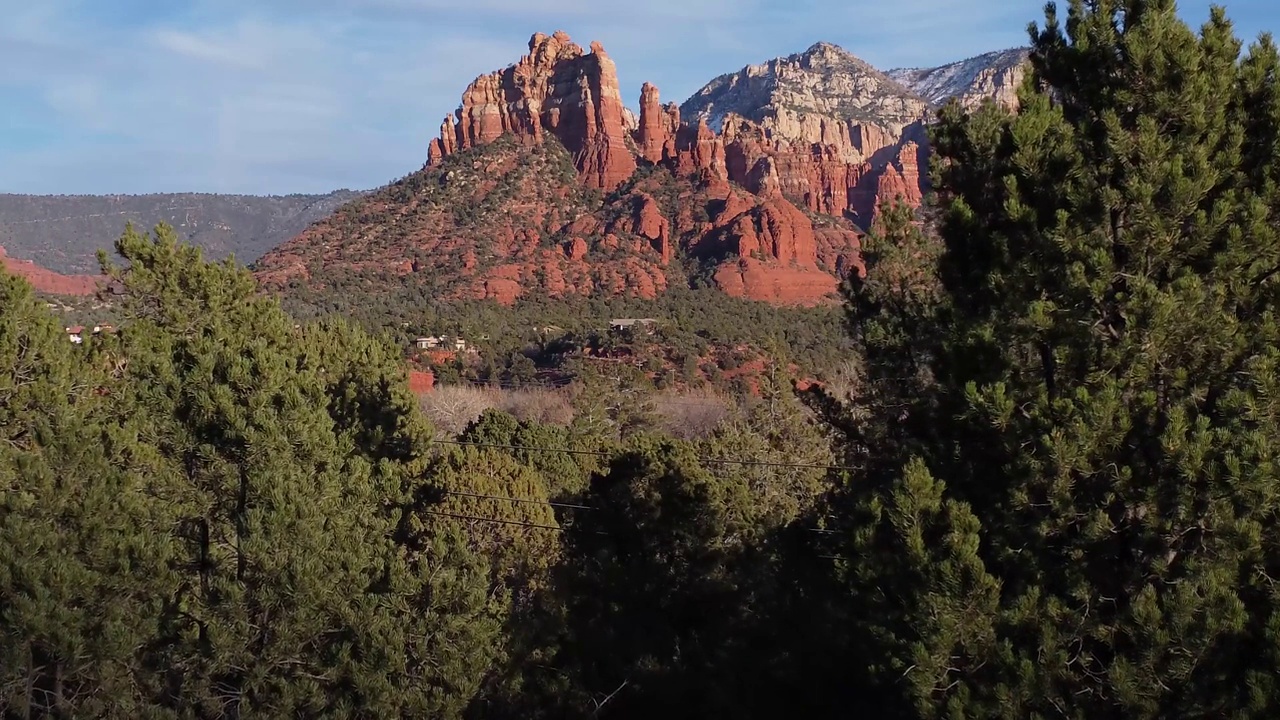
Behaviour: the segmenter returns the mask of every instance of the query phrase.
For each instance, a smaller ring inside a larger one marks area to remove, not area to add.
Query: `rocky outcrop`
[[[734,253],[741,257],[749,257],[803,267],[816,267],[817,251],[811,221],[790,203],[773,198],[762,202],[739,215],[725,226],[725,234]]]
[[[659,255],[664,266],[671,261],[673,253],[670,223],[662,213],[657,203],[651,196],[642,193],[635,196],[632,232],[648,240],[654,249]]]
[[[839,281],[833,276],[818,269],[783,267],[775,267],[754,258],[741,258],[721,266],[713,276],[718,287],[728,295],[783,305],[797,305],[809,307],[831,302]]]
[[[758,124],[731,114],[724,122],[728,178],[757,194],[768,195],[780,194],[813,212],[839,216],[852,209],[849,198],[871,172],[870,163],[851,156],[841,146],[778,139]]]
[[[820,142],[833,141],[833,135],[822,136],[824,126],[834,135],[842,123],[871,124],[895,134],[923,117],[928,108],[924,100],[883,73],[845,50],[830,43],[819,42],[801,53],[746,67],[736,72],[717,77],[698,91],[681,106],[681,112],[687,118],[705,115],[716,130],[730,112],[778,130],[786,138]]]
[[[561,32],[551,36],[534,35],[528,54],[507,70],[478,78],[464,96],[463,107],[442,126],[441,138],[432,144],[430,168],[454,153],[512,135],[522,144],[540,144],[550,130],[573,153],[580,180],[589,186],[612,190],[621,183],[621,170],[609,178],[605,168],[619,168],[617,132],[631,127],[629,150],[637,163],[665,166],[675,177],[693,185],[679,197],[679,210],[669,218],[653,195],[638,186],[620,200],[622,212],[584,215],[566,226],[559,256],[572,263],[601,261],[639,242],[633,252],[654,251],[659,268],[670,263],[678,245],[703,258],[724,258],[716,280],[730,294],[788,304],[828,302],[842,274],[860,269],[857,232],[843,220],[818,230],[805,210],[840,217],[863,214],[878,194],[877,175],[897,157],[903,136],[914,133],[926,104],[894,87],[882,74],[836,47],[821,43],[800,56],[771,62],[766,73],[750,67],[726,91],[749,96],[765,85],[778,99],[767,113],[714,115],[701,110],[688,117],[676,104],[662,104],[658,87],[646,82],[640,89],[638,116],[633,119],[602,105],[609,121],[599,123],[596,98],[612,99],[614,92],[593,92],[594,86],[617,88],[612,65],[585,66],[584,59],[605,55],[597,43],[587,56]],[[508,303],[521,295],[522,273],[515,265],[489,271],[482,295]],[[627,272],[632,292],[644,296],[661,288],[666,278],[637,266]],[[577,97],[581,115],[568,118],[564,87],[588,87]],[[702,197],[714,206],[708,221],[695,222],[692,211]],[[859,106],[867,118],[891,115],[901,120],[887,125],[857,119]],[[541,274],[557,292],[560,274],[549,267]],[[604,148],[600,153],[583,153],[583,147]],[[603,290],[609,283],[595,282],[590,289]],[[900,189],[902,177],[895,177],[891,187]]]
[[[680,123],[679,108],[673,104],[661,106],[659,88],[647,82],[642,85],[640,100],[640,111],[636,136],[637,149],[640,156],[650,163],[656,164],[675,157],[675,136]]]
[[[925,193],[926,123],[932,108],[924,97],[837,47],[822,42],[801,53],[719,77],[681,106],[663,102],[658,88],[647,82],[640,89],[638,115],[623,108],[612,61],[597,42],[587,52],[559,32],[531,37],[528,54],[504,70],[476,78],[431,145],[427,167],[312,228],[258,263],[258,278],[276,289],[300,281],[339,288],[358,287],[370,273],[395,276],[392,282],[421,285],[424,296],[517,302],[521,297],[599,294],[652,298],[665,291],[677,254],[696,261],[727,294],[775,303],[806,305],[834,302],[841,277],[865,271],[860,257],[861,233],[882,204],[895,201],[919,205]],[[1005,86],[997,69],[987,82],[979,72],[970,84],[981,92]]]
[[[26,279],[37,292],[68,296],[86,296],[93,295],[102,287],[104,280],[103,276],[81,275],[63,275],[43,268],[30,261],[9,257],[5,249],[0,245],[0,266],[9,273]]]
[[[972,109],[988,98],[1011,110],[1016,110],[1018,105],[1017,92],[1027,73],[1029,51],[1025,47],[989,53],[934,68],[902,68],[889,71],[888,75],[927,100],[932,106],[937,107],[954,98],[965,108]]]
[[[571,151],[582,182],[594,188],[614,189],[627,178],[638,162],[667,165],[676,175],[712,185],[733,182],[763,196],[781,195],[810,212],[851,218],[865,228],[871,223],[880,200],[895,198],[917,205],[927,190],[920,167],[927,152],[924,124],[939,97],[957,95],[966,103],[986,96],[1008,104],[1021,80],[1026,53],[1021,50],[994,53],[940,68],[882,72],[835,45],[818,42],[806,51],[714,78],[681,106],[662,105],[658,88],[647,82],[641,87],[638,117],[621,106],[615,69],[598,42],[587,55],[562,32],[532,37],[529,54],[508,69],[476,79],[464,94],[462,107],[446,120],[430,151],[431,165],[449,154],[511,134],[525,142],[539,142],[549,130]]]
[[[920,168],[920,148],[913,142],[907,142],[900,149],[894,161],[885,168],[876,179],[875,194],[871,204],[872,219],[876,210],[885,204],[900,202],[917,208],[922,202],[923,198]]]
[[[602,190],[612,190],[633,174],[637,167],[626,140],[635,121],[627,117],[618,85],[617,69],[598,41],[591,44],[591,54],[586,54],[564,32],[548,36],[538,32],[529,40],[529,53],[509,68],[476,78],[462,95],[462,106],[440,126],[440,137],[430,143],[427,165],[435,165],[446,156],[497,140],[508,133],[524,142],[541,142],[546,131],[554,134],[571,153],[582,182]]]
[[[569,150],[584,185],[610,191],[628,179],[637,166],[627,142],[634,119],[628,116],[623,106],[615,66],[599,43],[593,42],[588,55],[562,31],[552,35],[534,34],[529,43],[529,53],[509,68],[476,78],[463,94],[461,107],[442,122],[440,137],[432,141],[428,153],[428,166],[437,165],[446,156],[477,146],[488,144],[508,133],[523,142],[540,143],[549,131]]]
[[[900,191],[903,172],[892,165],[909,143],[915,149],[925,140],[924,123],[929,107],[922,98],[843,49],[820,42],[803,53],[771,61],[714,79],[681,106],[682,115],[702,119],[718,130],[726,153],[726,178],[758,194],[779,193],[810,212],[851,217],[864,227],[872,221],[882,176],[889,175],[885,183]],[[924,187],[903,194],[905,199],[923,197]]]
[[[698,244],[697,252],[729,257],[714,274],[717,285],[729,295],[787,305],[814,305],[831,301],[838,284],[838,276],[862,265],[858,258],[859,236],[850,227],[815,228],[812,218],[777,194],[767,197],[752,196],[731,188],[720,202],[720,209],[712,222],[712,227]]]

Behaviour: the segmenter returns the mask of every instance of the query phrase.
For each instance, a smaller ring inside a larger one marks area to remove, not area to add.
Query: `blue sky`
[[[375,187],[421,167],[430,137],[473,77],[516,61],[534,31],[566,30],[581,45],[599,39],[617,63],[624,97],[634,107],[642,81],[657,83],[665,100],[681,101],[715,75],[803,49],[819,40],[837,43],[880,68],[935,65],[1026,42],[1026,25],[1043,17],[1041,0],[360,0],[0,0],[0,164],[0,193],[127,193],[189,191],[267,194]],[[1277,25],[1276,0],[1237,0],[1225,3],[1243,38]],[[1209,3],[1183,0],[1183,14],[1197,26],[1207,15]]]

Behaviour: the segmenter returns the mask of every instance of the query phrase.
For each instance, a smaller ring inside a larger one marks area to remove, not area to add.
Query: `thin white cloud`
[[[618,65],[624,100],[635,106],[642,81],[656,82],[665,100],[680,102],[713,76],[801,50],[818,40],[834,41],[878,66],[941,64],[981,52],[1025,42],[1025,25],[1041,16],[1042,0],[987,0],[964,3],[945,0],[797,0],[784,4],[768,0],[447,0],[169,0],[164,14],[148,17],[108,16],[111,28],[82,12],[105,0],[0,0],[0,101],[62,136],[55,146],[15,146],[0,138],[0,192],[124,192],[198,190],[232,192],[317,192],[339,187],[373,187],[418,168],[425,158],[427,143],[472,78],[518,60],[531,33],[566,30],[582,45],[600,39]]]
[[[94,130],[108,129],[108,125],[102,122],[103,112],[103,90],[97,83],[85,78],[75,78],[53,84],[45,89],[44,98],[49,104],[60,112],[77,118],[81,123]]]
[[[261,69],[265,64],[266,58],[257,53],[258,48],[247,48],[241,43],[219,42],[195,33],[166,28],[154,30],[151,39],[157,47],[191,59],[232,67],[247,69]]]

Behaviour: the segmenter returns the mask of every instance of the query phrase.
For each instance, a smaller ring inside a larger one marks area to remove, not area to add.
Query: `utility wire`
[[[519,503],[537,504],[557,507],[595,511],[601,509],[585,505],[559,502],[547,500],[501,496],[445,490],[441,490],[444,494],[475,498],[480,498],[514,502]],[[806,531],[823,534],[837,534],[839,531],[823,528],[802,528]],[[475,517],[470,517],[469,519],[499,522],[512,522],[495,519]],[[551,526],[533,526],[538,527],[545,527],[549,529]]]
[[[472,386],[481,389],[514,391],[529,390],[554,391],[566,389],[576,381],[571,379],[553,384],[543,384],[536,382],[515,383],[505,382],[491,382],[476,380],[463,379],[458,381],[442,382],[435,387],[439,388]],[[734,398],[701,398],[690,396],[677,396],[658,394],[646,398],[648,402],[654,405],[675,405],[697,407],[728,408],[736,403]]]
[[[576,509],[593,510],[598,509],[589,506],[545,500],[519,498],[489,495],[447,490],[441,490],[444,494],[467,497],[502,500],[520,503],[541,504],[557,507]]]
[[[547,525],[500,519],[458,514],[429,510],[424,510],[423,513],[434,515],[448,517],[456,519],[487,522],[550,530],[558,532],[565,532],[565,528],[553,525]],[[592,534],[601,535],[607,535],[607,533],[599,531],[593,531]]]
[[[616,454],[602,451],[582,450],[563,448],[535,447],[489,443],[482,443],[442,440],[432,441],[441,444],[498,449],[545,452],[557,452],[569,454],[604,457],[612,457]],[[817,464],[741,460],[721,458],[699,458],[705,463],[766,467],[821,469],[843,471],[856,471],[854,467]]]
[[[563,531],[563,528],[558,526],[523,522],[467,515],[463,515],[438,511],[428,510],[422,512],[433,515],[449,517],[456,519],[480,521],[519,526],[552,530],[557,531]]]

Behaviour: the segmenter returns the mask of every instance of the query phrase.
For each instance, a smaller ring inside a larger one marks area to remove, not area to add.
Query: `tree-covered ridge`
[[[399,350],[348,321],[296,322],[232,263],[209,264],[162,226],[152,238],[129,230],[117,245],[130,266],[108,269],[126,288],[123,332],[72,346],[19,279],[0,278],[0,711],[6,717],[805,718],[1274,718],[1280,702],[1276,573],[1280,573],[1276,308],[1280,251],[1280,55],[1267,37],[1242,52],[1220,10],[1196,33],[1179,21],[1171,1],[1078,1],[1033,29],[1032,70],[1017,111],[945,109],[935,130],[938,231],[899,208],[886,207],[866,244],[868,272],[846,286],[846,326],[855,393],[794,392],[781,381],[762,383],[759,400],[694,440],[659,434],[623,376],[595,375],[571,423],[550,426],[489,411],[457,433],[441,434],[419,415],[403,384]]]
[[[38,265],[63,274],[95,274],[98,270],[94,257],[97,250],[108,247],[126,221],[148,228],[160,222],[171,224],[185,241],[203,248],[209,256],[220,259],[233,254],[241,263],[249,263],[363,193],[346,189],[320,195],[251,196],[202,193],[176,193],[133,195],[30,195],[0,194],[0,244],[14,257],[35,261]]]

